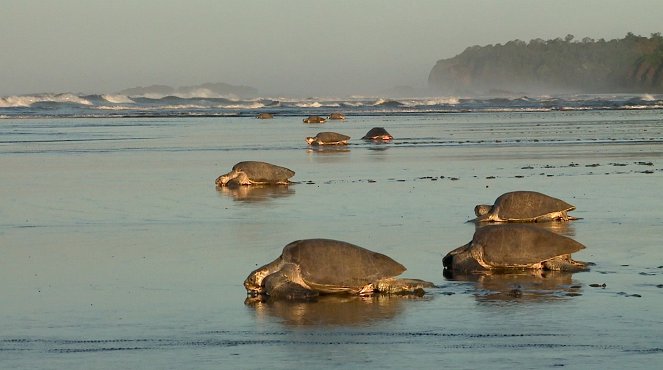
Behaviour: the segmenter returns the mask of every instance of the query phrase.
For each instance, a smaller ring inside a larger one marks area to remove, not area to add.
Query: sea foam
[[[110,103],[117,104],[122,104],[135,103],[132,99],[125,95],[116,95],[106,94],[101,96],[103,99]]]
[[[61,94],[48,94],[30,95],[12,96],[0,98],[0,107],[6,108],[13,107],[28,107],[36,103],[46,102],[63,103],[71,103],[83,105],[93,105],[89,100],[70,93],[63,93]]]

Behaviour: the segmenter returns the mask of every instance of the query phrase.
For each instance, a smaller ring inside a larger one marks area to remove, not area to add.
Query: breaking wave
[[[118,104],[135,103],[132,99],[127,96],[123,95],[102,95],[101,97],[109,103]]]
[[[484,112],[526,112],[578,110],[610,110],[663,109],[663,95],[644,94],[543,96],[533,97],[457,97],[451,96],[393,99],[385,97],[310,98],[300,99],[286,97],[243,99],[235,97],[221,97],[203,89],[188,92],[185,96],[134,96],[118,94],[80,95],[69,93],[53,94],[49,93],[0,97],[0,118],[79,117],[111,117],[157,116],[161,117],[176,116],[240,116],[253,117],[262,112],[285,116],[326,115],[332,112],[342,111],[348,116]]]
[[[90,101],[82,97],[69,93],[63,93],[61,94],[42,94],[34,95],[12,96],[0,98],[0,108],[23,107],[27,107],[41,103],[57,103],[68,104],[93,105]]]

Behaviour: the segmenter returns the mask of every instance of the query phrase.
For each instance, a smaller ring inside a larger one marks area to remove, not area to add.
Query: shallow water
[[[372,368],[461,368],[496,367],[649,368],[663,360],[663,251],[663,200],[658,196],[663,179],[663,111],[633,111],[475,113],[352,117],[345,121],[306,126],[295,116],[263,121],[250,118],[204,118],[0,120],[0,250],[0,366],[4,368],[293,368],[343,368],[360,366]],[[469,277],[451,281],[442,276],[442,255],[472,239],[474,204],[491,202],[501,193],[514,190],[537,190],[577,205],[572,214],[582,219],[555,230],[588,246],[573,257],[596,264],[589,273]],[[273,303],[245,305],[244,277],[254,268],[274,259],[293,240],[316,237],[340,239],[389,255],[409,268],[403,276],[432,280],[439,286],[420,299],[392,297],[326,299],[313,303]],[[288,187],[229,190],[215,190],[214,179],[240,160],[264,160],[294,169],[296,183]],[[345,149],[309,150],[303,139],[320,131],[337,131],[353,137]],[[358,139],[373,126],[384,126],[396,139],[390,144],[365,143]]]

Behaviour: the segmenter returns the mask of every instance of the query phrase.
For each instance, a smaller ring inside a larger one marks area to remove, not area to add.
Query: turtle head
[[[310,145],[316,141],[316,138],[314,137],[306,137],[306,142]]]
[[[468,272],[475,271],[481,271],[486,269],[478,262],[476,253],[475,248],[473,248],[473,242],[470,242],[449,252],[443,259],[443,266],[445,270],[450,272],[457,271],[464,271]]]
[[[491,211],[492,207],[492,205],[477,205],[476,207],[475,205],[474,211],[476,216],[479,217],[483,216],[487,214]]]
[[[233,169],[231,172],[225,174],[218,177],[215,182],[217,186],[222,187],[222,186],[226,186],[230,181],[234,179],[239,175],[238,171],[237,171]]]
[[[252,295],[256,295],[264,293],[265,290],[263,285],[263,281],[266,276],[269,275],[269,271],[263,267],[252,272],[245,280],[243,284],[248,293]]]
[[[450,270],[453,269],[455,260],[456,260],[456,256],[461,253],[465,252],[468,247],[468,245],[464,245],[464,246],[459,247],[446,254],[443,258],[443,267],[445,270],[448,269]]]
[[[215,181],[215,184],[218,186],[225,186],[228,182],[230,180],[228,176],[226,175],[221,175],[223,176],[219,176]]]

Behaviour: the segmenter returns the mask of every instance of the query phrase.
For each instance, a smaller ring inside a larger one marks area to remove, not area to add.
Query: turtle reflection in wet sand
[[[477,218],[472,221],[481,222],[531,222],[562,221],[577,220],[578,218],[568,215],[568,212],[574,210],[576,207],[564,201],[538,192],[530,191],[515,191],[503,194],[496,199],[493,205],[477,205],[474,210]]]
[[[382,127],[374,127],[365,134],[362,138],[363,140],[382,141],[389,141],[393,139],[393,136],[386,131],[387,130]]]
[[[306,142],[310,145],[347,145],[348,141],[350,138],[349,136],[334,132],[320,132],[314,137],[307,137]]]
[[[376,294],[368,296],[330,294],[332,295],[322,295],[312,300],[258,300],[247,297],[245,304],[255,310],[256,315],[263,317],[268,316],[279,319],[279,321],[288,326],[302,327],[311,326],[319,327],[348,326],[362,326],[383,321],[388,321],[405,312],[408,307],[407,302],[414,300],[429,301],[434,297],[430,295],[414,296]]]
[[[280,256],[274,261],[251,272],[244,282],[248,294],[257,299],[285,299],[302,300],[311,299],[323,294],[343,294],[370,295],[375,293],[413,295],[421,295],[425,293],[424,288],[435,287],[432,283],[417,279],[400,279],[394,278],[406,270],[404,266],[389,257],[346,242],[328,239],[308,239],[295,241],[285,246]]]
[[[451,271],[460,272],[501,271],[529,269],[568,271],[573,272],[588,270],[589,263],[573,260],[570,254],[585,249],[584,245],[572,239],[533,225],[519,224],[508,224],[504,225],[495,225],[483,227],[476,230],[472,239],[469,243],[450,252],[443,258],[443,267]]]
[[[241,185],[232,181],[225,186],[220,186],[216,188],[220,193],[231,198],[235,201],[247,203],[253,203],[266,202],[274,199],[287,197],[295,194],[293,187],[287,186],[258,185],[246,186]]]
[[[231,184],[248,185],[270,185],[280,184],[284,185],[290,183],[289,178],[293,177],[295,172],[287,168],[264,162],[256,161],[246,161],[235,164],[229,173],[219,176],[215,181],[217,186],[227,186]]]
[[[499,272],[467,273],[462,272],[450,274],[445,270],[445,278],[457,281],[470,282],[475,285],[474,296],[480,302],[520,301],[544,303],[582,295],[582,285],[573,282],[573,273],[566,271],[524,270],[512,271],[508,273]]]

